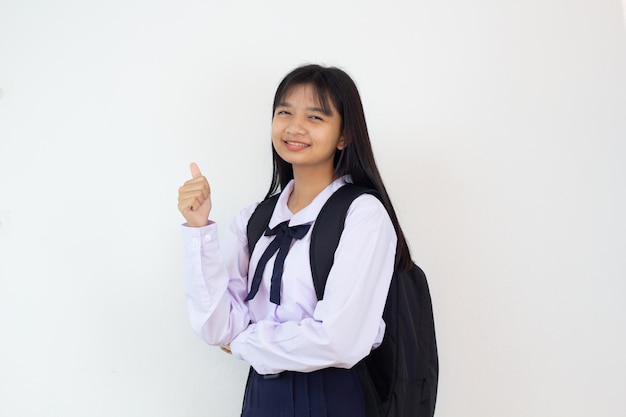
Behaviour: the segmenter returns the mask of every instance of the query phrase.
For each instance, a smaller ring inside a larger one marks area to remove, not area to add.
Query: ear
[[[337,145],[337,149],[341,151],[342,150],[344,149],[346,145],[345,146],[345,141],[343,136],[341,136],[339,140]]]

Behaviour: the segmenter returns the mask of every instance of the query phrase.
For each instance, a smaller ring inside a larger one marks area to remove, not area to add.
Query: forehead
[[[300,101],[304,102],[308,106],[318,107],[322,109],[327,113],[336,113],[336,108],[332,100],[326,92],[312,84],[308,83],[306,84],[299,84],[293,85],[286,89],[278,103],[278,105],[285,104],[295,104],[295,102]]]

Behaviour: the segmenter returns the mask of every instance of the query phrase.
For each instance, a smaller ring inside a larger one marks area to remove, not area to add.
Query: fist
[[[186,220],[188,225],[192,227],[201,227],[208,225],[208,219],[211,208],[210,191],[210,187],[208,181],[202,174],[196,163],[190,163],[190,169],[192,178],[184,183],[178,190],[178,209]]]

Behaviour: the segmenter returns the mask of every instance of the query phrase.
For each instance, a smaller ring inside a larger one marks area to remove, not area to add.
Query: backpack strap
[[[377,191],[366,187],[348,183],[341,187],[329,198],[320,211],[313,226],[310,247],[310,261],[314,287],[316,292],[317,299],[322,300],[328,275],[334,262],[334,255],[343,231],[348,210],[353,201],[361,195],[367,193],[378,197]],[[256,244],[267,228],[280,194],[277,194],[265,200],[258,205],[248,221],[247,228],[248,247],[250,257]]]
[[[265,231],[269,224],[273,212],[279,198],[280,194],[277,194],[259,203],[249,220],[247,226],[247,235],[249,254],[251,256],[256,244]]]
[[[334,256],[345,225],[345,221],[349,207],[356,198],[363,194],[367,193],[378,197],[377,191],[369,188],[349,183],[341,187],[334,193],[330,197],[320,211],[314,224],[311,236],[310,251],[310,260],[312,276],[318,301],[323,298],[326,282],[334,261]]]

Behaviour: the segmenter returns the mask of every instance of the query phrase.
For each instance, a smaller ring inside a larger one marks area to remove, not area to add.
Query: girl
[[[187,261],[186,288],[191,326],[207,344],[217,345],[252,365],[245,392],[242,417],[307,416],[362,417],[366,415],[363,393],[353,367],[381,343],[386,328],[382,316],[393,268],[408,268],[411,262],[408,248],[374,160],[359,93],[352,79],[340,69],[310,65],[297,68],[287,75],[279,85],[274,98],[271,135],[274,173],[266,198],[281,193],[266,234],[259,239],[252,253],[248,253],[246,226],[257,204],[240,212],[232,222],[228,236],[218,245],[217,225],[209,220],[211,205],[209,184],[196,165],[191,163],[192,178],[179,189],[179,209],[187,221],[183,228]],[[366,194],[357,198],[350,207],[326,286],[323,300],[317,301],[311,275],[309,253],[311,231],[321,208],[334,191],[349,182],[375,189],[382,199]],[[275,256],[278,239],[284,244]]]

